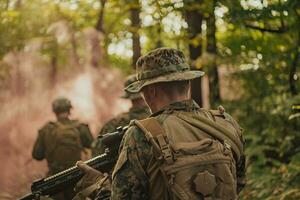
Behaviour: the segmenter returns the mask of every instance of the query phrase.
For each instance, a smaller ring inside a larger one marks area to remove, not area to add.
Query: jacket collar
[[[151,113],[151,117],[157,116],[158,115],[162,113],[170,113],[175,110],[190,111],[196,110],[200,109],[199,105],[193,100],[191,99],[187,99],[189,100],[180,101],[172,103],[164,107],[160,110],[152,114]]]

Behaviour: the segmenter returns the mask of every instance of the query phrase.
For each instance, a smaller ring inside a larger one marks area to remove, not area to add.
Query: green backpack
[[[224,113],[220,113],[218,110],[206,111],[211,116],[209,118],[193,113],[174,113],[177,119],[184,123],[188,124],[196,130],[199,130],[199,134],[203,139],[198,141],[184,142],[181,141],[182,137],[189,137],[178,129],[174,129],[176,133],[172,133],[172,142],[170,142],[168,137],[170,135],[163,126],[156,118],[150,118],[133,122],[144,132],[148,141],[152,144],[158,168],[163,177],[166,188],[156,187],[157,193],[152,195],[151,199],[171,199],[190,200],[194,199],[215,200],[234,200],[238,198],[237,190],[236,164],[243,152],[243,145],[239,137],[241,133],[239,126]],[[156,179],[149,174],[150,187],[157,185]]]
[[[77,121],[75,121],[69,124],[64,124],[60,122],[55,122],[52,130],[47,139],[45,140],[47,149],[46,152],[46,157],[48,162],[50,174],[56,173],[65,169],[71,167],[75,165],[76,161],[81,160],[81,154],[84,149],[81,143],[80,137],[80,133],[78,129],[80,125]]]

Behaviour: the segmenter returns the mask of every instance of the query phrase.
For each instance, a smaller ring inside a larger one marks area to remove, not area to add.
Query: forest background
[[[300,136],[299,119],[287,120],[292,113],[291,105],[300,102],[299,64],[300,42],[300,1],[294,0],[134,0],[0,0],[0,162],[0,199],[13,199],[28,192],[32,181],[45,175],[46,165],[31,159],[32,146],[38,130],[47,120],[54,119],[51,110],[51,101],[56,97],[61,95],[69,97],[74,105],[73,116],[88,122],[95,136],[103,123],[115,115],[128,109],[130,103],[121,99],[123,78],[134,71],[135,63],[139,56],[154,48],[166,46],[180,49],[185,52],[193,69],[206,71],[206,77],[193,81],[193,97],[202,107],[215,108],[221,104],[237,119],[244,130],[246,145],[248,183],[241,195],[241,199],[300,199]]]

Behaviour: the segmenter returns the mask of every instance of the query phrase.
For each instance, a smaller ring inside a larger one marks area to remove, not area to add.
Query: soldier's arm
[[[119,126],[124,126],[129,125],[127,124],[131,121],[124,118],[124,114],[119,114],[119,115],[110,120],[104,124],[99,133],[99,135],[103,135],[107,133],[111,133],[116,131]]]
[[[101,129],[98,135],[103,135],[109,133],[115,132],[119,126],[123,126],[128,124],[126,123],[124,123],[124,119],[123,119],[122,115],[120,115],[116,117],[105,123],[104,125]],[[107,146],[106,146],[99,140],[95,140],[92,147],[92,155],[93,157],[98,155],[104,153]]]
[[[45,158],[45,151],[44,136],[45,130],[41,129],[40,131],[39,129],[37,140],[35,142],[32,153],[32,157],[37,160],[41,160]]]
[[[104,125],[101,129],[98,135],[103,135],[107,133],[113,132],[115,131],[117,127],[115,127],[115,123],[112,122],[112,120],[110,121],[105,124]]]
[[[79,126],[80,138],[81,142],[83,147],[88,148],[90,148],[93,141],[93,137],[91,133],[88,125],[86,124],[82,124]]]
[[[122,143],[119,157],[112,176],[112,194],[111,199],[149,199],[148,188],[149,185],[148,178],[145,171],[147,164],[150,160],[151,156],[151,147],[147,141],[143,133],[136,127],[131,127],[126,133],[125,137]]]

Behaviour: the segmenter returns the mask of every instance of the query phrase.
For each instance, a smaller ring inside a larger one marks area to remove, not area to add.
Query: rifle
[[[58,193],[62,191],[66,188],[72,186],[74,187],[77,182],[83,177],[84,173],[80,171],[80,169],[76,166],[67,169],[63,171],[53,175],[33,182],[31,186],[31,193],[28,194],[20,198],[19,200],[39,200],[40,196],[53,195]],[[128,127],[118,127],[116,132],[108,133],[98,137],[99,140],[108,147],[105,153],[95,157],[89,160],[85,161],[86,164],[100,171],[109,173],[115,164],[118,158],[118,148],[122,139],[122,138]]]

